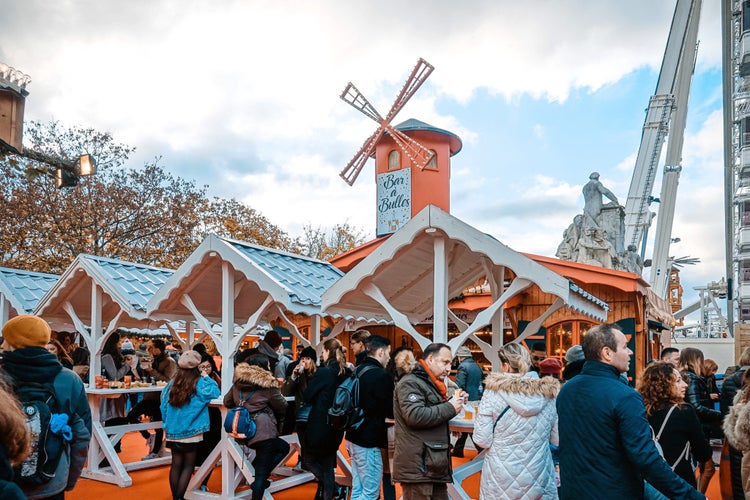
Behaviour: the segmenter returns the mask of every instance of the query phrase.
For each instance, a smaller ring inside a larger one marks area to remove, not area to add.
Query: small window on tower
[[[433,155],[431,159],[428,163],[425,168],[427,169],[431,169],[436,170],[437,168],[437,154],[435,150],[430,150],[430,152],[434,154]]]
[[[398,170],[400,167],[400,152],[397,150],[393,150],[389,153],[388,160],[388,170]]]

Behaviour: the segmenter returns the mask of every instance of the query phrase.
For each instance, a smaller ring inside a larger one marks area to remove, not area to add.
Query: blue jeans
[[[351,459],[352,467],[352,489],[351,500],[377,500],[380,496],[380,489],[383,472],[383,466],[381,452],[380,448],[366,448],[347,441],[346,445]]]

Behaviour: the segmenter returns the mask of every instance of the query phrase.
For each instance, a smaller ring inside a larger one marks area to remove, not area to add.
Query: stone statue
[[[598,172],[592,172],[589,177],[590,181],[585,185],[582,190],[584,197],[584,215],[587,215],[586,226],[590,226],[599,227],[598,217],[601,213],[603,205],[603,195],[612,201],[615,206],[619,205],[616,196],[599,181],[600,176]]]
[[[622,264],[623,270],[634,273],[641,275],[643,267],[643,262],[640,255],[637,251],[637,247],[632,244],[628,246],[627,250],[622,257]]]
[[[582,190],[584,197],[584,205],[583,214],[576,215],[573,221],[563,233],[563,240],[559,245],[556,252],[557,258],[640,274],[644,265],[635,248],[623,249],[624,227],[624,210],[619,204],[616,196],[599,181],[599,172],[592,172]],[[612,201],[604,205],[603,197]]]
[[[579,241],[579,246],[581,250],[578,255],[578,262],[609,268],[613,268],[613,260],[616,256],[613,246],[608,240],[604,231],[600,229],[589,228],[584,230],[584,234]]]

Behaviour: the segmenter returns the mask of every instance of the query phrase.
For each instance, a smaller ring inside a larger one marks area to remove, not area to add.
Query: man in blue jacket
[[[642,397],[624,382],[620,375],[628,370],[632,352],[627,346],[627,339],[616,325],[604,324],[590,329],[582,341],[586,361],[580,375],[564,384],[557,399],[560,442],[561,499],[642,499],[644,495],[644,479],[670,498],[701,499],[705,497],[674,473],[658,452],[653,441]]]

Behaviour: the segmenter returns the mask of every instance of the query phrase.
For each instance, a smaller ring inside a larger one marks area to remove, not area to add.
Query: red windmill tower
[[[450,212],[450,157],[456,154],[463,147],[460,138],[452,133],[413,119],[394,126],[391,122],[435,68],[421,57],[397,97],[388,114],[384,119],[350,81],[341,95],[342,99],[378,123],[379,127],[367,140],[340,174],[349,185],[353,184],[369,158],[374,156],[376,160],[376,180],[378,188],[377,205],[377,237],[394,232],[429,203]]]

